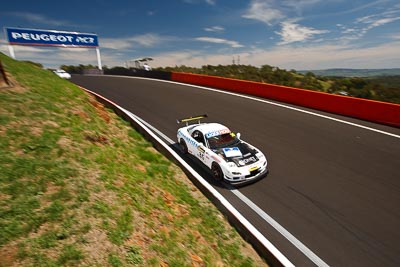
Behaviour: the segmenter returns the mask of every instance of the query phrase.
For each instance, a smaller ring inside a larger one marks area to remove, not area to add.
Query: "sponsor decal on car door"
[[[202,161],[205,162],[205,148],[201,145],[200,144],[197,148],[196,156]]]

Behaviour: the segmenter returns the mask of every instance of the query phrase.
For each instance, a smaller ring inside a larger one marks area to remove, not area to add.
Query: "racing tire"
[[[188,148],[184,140],[182,138],[180,141],[180,146],[183,153],[186,154],[188,153]]]
[[[221,182],[223,179],[223,172],[221,168],[217,163],[213,163],[211,167],[211,171],[213,176],[216,181]]]

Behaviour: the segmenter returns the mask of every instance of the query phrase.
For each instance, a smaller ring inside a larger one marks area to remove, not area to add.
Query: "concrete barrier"
[[[396,104],[344,96],[331,94],[296,88],[248,81],[211,76],[183,73],[171,72],[171,80],[173,81],[204,86],[221,89],[233,92],[241,93],[278,101],[337,114],[383,124],[400,128],[400,105]]]

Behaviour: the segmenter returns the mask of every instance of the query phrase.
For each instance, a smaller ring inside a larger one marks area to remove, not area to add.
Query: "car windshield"
[[[207,138],[207,139],[210,149],[216,149],[226,147],[233,145],[239,141],[235,135],[236,134],[230,133],[225,133],[227,134],[218,135]]]

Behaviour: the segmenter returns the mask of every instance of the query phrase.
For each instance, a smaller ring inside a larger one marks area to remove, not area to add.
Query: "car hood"
[[[243,142],[240,142],[240,143],[227,147],[217,149],[217,150],[213,151],[218,154],[227,162],[233,162],[238,166],[243,166],[251,164],[258,161],[259,160],[257,156],[255,155],[259,152],[256,149]]]

